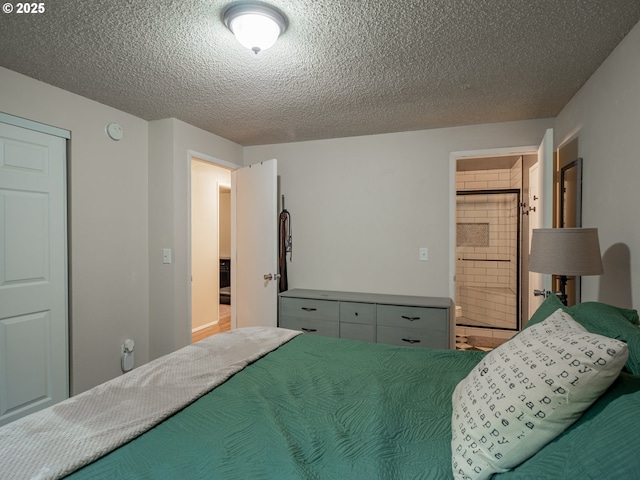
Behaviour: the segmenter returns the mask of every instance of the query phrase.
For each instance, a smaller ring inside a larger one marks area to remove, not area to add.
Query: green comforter
[[[74,480],[91,478],[138,479],[451,479],[450,421],[452,392],[455,386],[481,358],[483,353],[416,349],[300,335],[245,369],[171,418],[126,445],[70,476]],[[561,437],[513,472],[496,476],[501,479],[523,478],[640,478],[628,475],[639,468],[637,456],[627,457],[639,448],[640,378],[624,374],[584,417]]]

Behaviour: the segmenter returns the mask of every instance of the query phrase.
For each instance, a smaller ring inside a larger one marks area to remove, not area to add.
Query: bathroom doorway
[[[528,302],[524,293],[528,287],[528,225],[527,221],[530,208],[529,189],[529,167],[537,163],[537,156],[534,151],[493,156],[457,158],[455,162],[455,264],[455,277],[456,331],[459,338],[476,340],[493,347],[512,336],[521,329]]]
[[[520,291],[519,284],[521,236],[520,207],[521,190],[517,188],[499,189],[480,189],[458,190],[456,197],[457,208],[456,241],[456,289],[457,325],[509,330],[518,330],[520,325],[519,302]]]

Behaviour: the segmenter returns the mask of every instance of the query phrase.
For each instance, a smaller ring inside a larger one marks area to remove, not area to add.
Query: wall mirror
[[[582,197],[582,157],[577,159],[561,168],[560,181],[561,186],[560,205],[560,227],[564,228],[581,227],[582,207],[581,203]]]
[[[582,168],[583,158],[578,158],[560,169],[560,218],[559,226],[562,228],[582,227]],[[580,302],[581,296],[581,277],[568,277],[568,281],[566,289],[568,305],[574,305]]]

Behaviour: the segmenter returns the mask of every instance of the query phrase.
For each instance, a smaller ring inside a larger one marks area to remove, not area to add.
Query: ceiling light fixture
[[[287,28],[287,20],[283,13],[274,7],[260,2],[240,2],[232,4],[226,8],[223,14],[223,23],[232,31],[239,43],[257,53],[263,50],[270,48]]]

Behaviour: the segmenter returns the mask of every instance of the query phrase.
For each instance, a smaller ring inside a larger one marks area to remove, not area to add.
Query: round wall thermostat
[[[123,137],[123,129],[121,125],[117,123],[113,122],[109,123],[106,127],[106,132],[109,137],[114,140],[117,141],[121,140]]]

